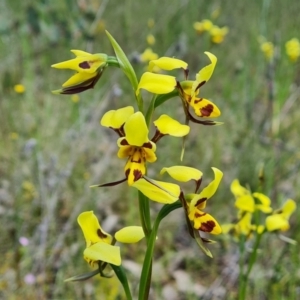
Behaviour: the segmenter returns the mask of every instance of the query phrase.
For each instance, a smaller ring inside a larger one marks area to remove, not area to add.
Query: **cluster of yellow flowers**
[[[271,201],[269,197],[262,193],[257,193],[259,192],[252,193],[247,189],[240,185],[239,181],[236,178],[231,185],[231,191],[236,199],[235,206],[238,209],[237,220],[234,224],[226,224],[222,226],[224,233],[232,232],[238,239],[242,235],[250,237],[254,231],[262,235],[264,232],[285,231],[289,229],[289,218],[296,208],[296,204],[294,200],[290,199],[287,200],[280,209],[273,210],[271,206]],[[253,215],[258,212],[265,214],[264,222],[257,224],[253,216]]]
[[[96,185],[100,187],[115,185],[126,181],[129,186],[138,190],[151,200],[165,204],[170,204],[180,201],[186,214],[191,234],[193,238],[207,242],[209,241],[199,235],[199,231],[215,234],[221,233],[221,227],[215,219],[204,211],[207,202],[215,193],[224,174],[216,168],[212,168],[215,176],[213,181],[199,193],[198,191],[202,180],[202,172],[194,168],[183,166],[164,167],[160,174],[167,173],[175,180],[180,182],[195,181],[196,185],[193,193],[184,193],[179,185],[172,183],[154,180],[146,176],[146,164],[157,161],[156,152],[157,142],[165,136],[184,137],[190,133],[189,121],[206,125],[216,125],[220,123],[204,119],[219,117],[220,111],[214,103],[207,99],[199,97],[200,88],[208,81],[213,73],[217,59],[212,53],[205,52],[211,63],[199,71],[194,80],[188,80],[188,64],[181,60],[168,57],[157,58],[149,62],[149,72],[145,72],[141,77],[135,89],[135,97],[140,97],[142,89],[154,94],[157,100],[160,95],[179,96],[186,116],[186,124],[182,124],[165,113],[154,121],[155,131],[153,138],[149,138],[149,114],[144,115],[142,111],[136,111],[132,105],[115,110],[111,110],[104,114],[100,122],[102,126],[112,129],[118,136],[117,144],[119,148],[117,155],[120,159],[127,158],[124,170],[124,178],[118,181]],[[125,228],[121,233],[117,233],[114,240],[110,235],[103,231],[92,211],[83,213],[77,218],[85,236],[87,245],[84,254],[85,259],[92,265],[96,262],[104,262],[116,265],[121,265],[119,248],[114,245],[115,241],[128,242],[135,242],[141,239],[144,235],[142,227],[136,226]],[[60,69],[71,69],[77,72],[61,86],[63,88],[53,92],[57,94],[75,94],[94,87],[102,74],[108,66],[119,62],[103,53],[92,54],[79,50],[71,50],[76,57],[70,60],[52,65],[52,67]],[[157,67],[166,71],[177,69],[183,70],[184,80],[180,80],[173,76],[153,73],[152,70]],[[190,111],[190,107],[194,111],[195,117]]]
[[[296,38],[292,38],[292,39],[286,42],[285,45],[286,54],[292,63],[297,62],[297,61],[300,56],[300,43],[298,39]],[[261,38],[260,47],[261,50],[268,61],[272,61],[274,57],[275,51],[275,46],[272,42],[268,41],[267,41],[263,38]]]
[[[198,34],[201,34],[207,31],[210,36],[210,39],[212,43],[217,44],[219,44],[223,42],[226,35],[228,34],[229,30],[227,26],[221,27],[218,26],[213,24],[213,22],[207,19],[205,19],[200,22],[195,22],[193,25],[194,28]]]

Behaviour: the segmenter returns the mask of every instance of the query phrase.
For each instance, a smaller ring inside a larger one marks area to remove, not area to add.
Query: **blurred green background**
[[[228,187],[235,177],[254,191],[259,187],[258,173],[264,165],[263,191],[272,198],[272,207],[280,207],[287,197],[298,201],[300,194],[299,160],[300,156],[299,127],[300,61],[292,62],[285,52],[285,43],[292,38],[300,38],[299,1],[229,1],[211,0],[134,1],[66,0],[13,1],[1,0],[0,5],[0,214],[1,221],[0,234],[0,299],[125,299],[116,279],[104,279],[94,278],[82,283],[64,283],[63,279],[91,270],[81,256],[86,243],[75,219],[83,210],[94,210],[105,230],[112,233],[124,225],[137,224],[138,216],[136,194],[124,184],[113,188],[89,189],[90,185],[123,178],[124,161],[117,159],[116,136],[98,124],[105,111],[134,103],[134,96],[126,77],[117,69],[111,68],[106,71],[94,89],[75,96],[51,95],[51,90],[58,89],[73,72],[51,69],[52,64],[72,58],[71,49],[79,49],[94,53],[100,52],[114,55],[104,30],[111,32],[131,60],[139,77],[147,66],[137,60],[147,47],[147,35],[152,34],[157,42],[150,47],[160,56],[174,56],[189,62],[191,77],[208,62],[203,51],[210,51],[218,57],[216,69],[209,83],[201,90],[202,96],[209,98],[221,109],[223,125],[214,127],[193,125],[186,146],[184,164],[201,169],[204,174],[204,184],[212,179],[212,165],[224,171],[224,178],[208,209],[222,225],[235,219],[234,199]],[[209,246],[215,258],[206,258],[188,235],[182,211],[175,211],[163,222],[158,240],[153,274],[152,299],[236,299],[238,268],[238,246],[232,239],[224,235],[214,238],[219,243]],[[300,270],[299,245],[294,246],[283,242],[274,234],[265,238],[251,277],[248,299],[300,299]],[[180,164],[181,140],[165,137],[158,147],[158,163],[149,166],[149,175],[158,178],[157,173],[162,167]],[[135,292],[136,292],[145,245],[141,244],[122,247],[122,256]],[[193,27],[194,22],[209,19],[220,27],[227,26],[229,31],[221,44],[213,44],[208,33],[198,34]],[[183,122],[184,118],[179,98],[158,108],[157,116],[166,111]],[[291,229],[285,234],[297,241],[300,236],[298,220],[300,215],[299,210],[291,217]],[[268,61],[261,49],[263,39],[275,43],[274,62]],[[151,202],[153,213],[157,212],[160,205]]]

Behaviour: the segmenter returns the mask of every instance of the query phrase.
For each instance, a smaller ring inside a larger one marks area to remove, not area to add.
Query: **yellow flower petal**
[[[193,108],[197,116],[207,118],[213,118],[218,117],[222,114],[221,113],[219,109],[215,104],[208,100],[203,98],[194,98],[192,102],[190,104]]]
[[[144,52],[140,55],[140,61],[142,62],[146,62],[157,59],[158,58],[158,54],[157,54],[150,48],[146,48]]]
[[[129,227],[125,227],[115,233],[115,237],[118,242],[125,243],[135,243],[139,242],[143,237],[144,239],[144,232],[141,226],[127,226]]]
[[[127,142],[131,145],[140,147],[141,146],[145,143],[149,141],[148,137],[148,133],[149,131],[146,123],[145,118],[141,112],[136,112],[130,116],[124,126],[124,129]]]
[[[149,71],[152,71],[155,66],[161,68],[159,69],[167,70],[171,70],[179,68],[187,69],[188,65],[187,63],[181,60],[173,58],[167,57],[161,57],[161,58],[154,60],[150,61],[149,64]]]
[[[209,185],[205,187],[198,196],[193,199],[192,200],[190,205],[193,206],[195,206],[197,202],[201,199],[210,199],[215,193],[216,192],[221,180],[223,176],[223,172],[218,169],[213,167],[212,169],[215,177],[213,181],[208,184]]]
[[[254,212],[255,208],[255,202],[251,194],[246,188],[242,187],[237,179],[236,179],[232,182],[231,187],[231,191],[234,195],[236,199],[235,206],[236,207],[241,210],[243,211]]]
[[[92,78],[97,76],[97,73],[76,73],[71,77],[64,83],[63,83],[62,87],[64,88],[74,86],[84,82]]]
[[[166,204],[170,204],[178,200],[180,192],[180,188],[178,185],[161,181],[151,180],[151,183],[143,178],[134,183],[132,186],[136,188],[144,194],[145,196],[154,201]]]
[[[175,166],[167,168],[166,167],[161,170],[160,174],[162,174],[166,172],[174,179],[181,182],[186,182],[191,180],[195,180],[197,181],[201,179],[199,178],[202,178],[203,173],[200,171],[194,168],[183,166]]]
[[[273,214],[275,215],[268,216],[266,219],[266,227],[268,231],[273,231],[278,230],[285,231],[289,229],[289,224],[288,220],[282,217],[282,215],[278,214]]]
[[[165,135],[169,135],[177,137],[181,137],[186,135],[190,132],[190,127],[187,125],[180,124],[178,121],[173,119],[167,115],[164,114],[159,117],[154,123],[157,128],[160,132],[161,133]]]
[[[196,74],[196,79],[194,83],[193,84],[192,90],[195,91],[196,91],[198,86],[205,83],[209,80],[213,73],[215,66],[217,62],[217,57],[211,53],[209,52],[204,52],[209,58],[211,62],[212,63],[208,65],[201,69],[197,75]]]
[[[288,199],[284,204],[281,210],[282,210],[282,214],[285,218],[289,218],[291,215],[296,209],[296,202],[294,200],[290,199]]]
[[[258,199],[259,203],[255,205],[255,209],[261,210],[262,212],[266,213],[270,213],[272,212],[272,208],[270,207],[271,203],[271,202],[270,198],[265,195],[261,193],[256,193],[258,192],[254,193],[253,192],[253,196],[257,199]]]
[[[177,85],[176,78],[173,76],[158,74],[151,73],[149,72],[145,72],[142,76],[138,85],[136,92],[136,94],[139,94],[140,90],[140,89],[144,89],[152,93],[157,94],[166,94],[173,91]]]
[[[78,223],[80,226],[82,230],[87,243],[87,246],[91,246],[90,245],[98,242],[102,242],[110,244],[112,240],[112,236],[105,232],[101,227],[97,218],[94,214],[93,211],[88,211],[80,214],[77,219]]]
[[[105,113],[102,118],[100,122],[101,125],[105,127],[109,127],[115,129],[120,129],[123,124],[127,121],[130,116],[134,114],[134,109],[132,106],[128,106],[117,110],[111,110]]]
[[[89,56],[93,54],[80,50],[78,50],[72,49],[74,50],[70,50],[74,55],[78,57],[81,56]]]
[[[109,244],[99,242],[95,244],[94,244],[89,247],[85,249],[83,254],[85,259],[89,261],[95,262],[98,261],[102,261],[115,265],[120,266],[121,264],[120,247],[111,245]]]
[[[194,228],[201,231],[216,235],[217,235],[223,232],[222,231],[221,227],[216,220],[216,219],[209,214],[198,211],[198,213],[197,213],[192,216],[189,213],[189,217],[192,222],[193,220],[194,226]]]

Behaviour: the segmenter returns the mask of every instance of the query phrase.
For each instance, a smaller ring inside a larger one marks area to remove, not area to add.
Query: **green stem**
[[[245,259],[244,256],[245,248],[245,244],[246,236],[242,234],[241,233],[239,240],[239,288],[238,290],[239,294],[238,298],[239,300],[243,300],[244,298],[244,292],[246,288],[247,282],[245,281],[244,268]]]
[[[143,194],[139,191],[138,193],[139,203],[139,211],[141,224],[143,228],[143,229],[147,242],[151,232],[151,223],[150,210],[149,199]]]
[[[148,299],[151,280],[153,252],[158,230],[161,220],[171,212],[176,209],[182,206],[180,201],[176,201],[176,202],[172,204],[168,204],[164,205],[157,216],[150,234],[147,246],[147,248],[144,260],[143,267],[140,279],[139,294],[139,300],[146,300]]]

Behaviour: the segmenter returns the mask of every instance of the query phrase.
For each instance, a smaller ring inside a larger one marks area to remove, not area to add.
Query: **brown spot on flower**
[[[79,64],[80,69],[81,68],[84,69],[90,69],[91,66],[90,65],[87,61],[85,61]]]
[[[99,228],[97,231],[97,235],[102,239],[106,238],[107,236],[107,235],[103,233]]]
[[[213,105],[209,104],[204,107],[200,109],[200,114],[204,117],[209,117],[213,111],[214,109]]]
[[[122,139],[120,143],[122,146],[129,145],[128,141],[126,139]]]
[[[200,230],[204,232],[212,232],[214,228],[216,225],[214,221],[210,220],[209,220],[206,222],[201,223],[201,225],[199,229]]]
[[[143,175],[142,173],[139,169],[135,169],[133,172],[134,177],[134,181],[136,181],[140,179]]]
[[[141,146],[143,147],[151,149],[153,148],[153,146],[150,141],[145,143]]]

